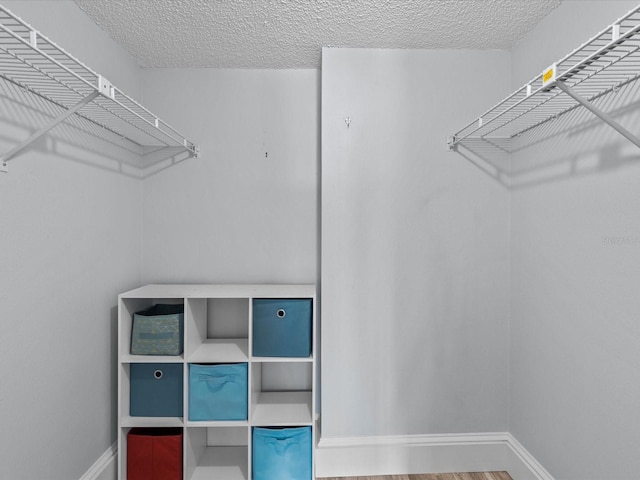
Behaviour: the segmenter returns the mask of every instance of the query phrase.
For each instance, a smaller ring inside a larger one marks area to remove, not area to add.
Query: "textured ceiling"
[[[133,55],[142,67],[292,68],[320,68],[321,47],[399,48],[508,49],[559,4],[559,0],[242,0],[75,0],[78,6],[117,42]]]

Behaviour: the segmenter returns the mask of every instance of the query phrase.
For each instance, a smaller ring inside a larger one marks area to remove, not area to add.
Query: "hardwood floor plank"
[[[486,480],[491,479],[491,475],[490,473],[486,475],[484,474],[486,473],[480,473],[476,472],[474,473],[469,473],[469,480]]]

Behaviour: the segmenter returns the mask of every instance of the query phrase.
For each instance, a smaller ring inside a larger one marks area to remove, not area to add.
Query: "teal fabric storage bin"
[[[248,420],[248,363],[239,364],[216,364],[212,365],[196,364],[189,364],[189,420],[202,421]]]
[[[253,480],[312,480],[312,440],[311,427],[277,428],[266,428],[254,427],[252,443],[252,466]]]
[[[253,299],[253,355],[265,357],[310,357],[312,349],[312,299]]]
[[[173,305],[157,304],[143,311],[134,313],[131,342],[131,355],[179,355],[183,353],[184,337],[184,304]]]
[[[148,417],[183,417],[183,365],[179,363],[131,363],[130,368],[130,415]]]

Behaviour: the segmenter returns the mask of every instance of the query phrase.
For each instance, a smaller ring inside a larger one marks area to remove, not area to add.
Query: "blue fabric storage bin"
[[[279,428],[267,428],[253,427],[252,462],[253,480],[312,480],[312,442],[311,427]]]
[[[157,304],[143,311],[134,313],[131,340],[131,355],[179,355],[183,353],[184,337],[184,304]]]
[[[307,357],[311,356],[312,330],[312,299],[253,299],[253,355],[267,357]]]
[[[238,364],[216,364],[212,365],[194,364],[189,364],[189,420],[199,421],[236,420],[248,420],[248,366],[246,362]]]
[[[130,416],[157,417],[183,417],[183,364],[151,363],[132,363],[130,367]]]

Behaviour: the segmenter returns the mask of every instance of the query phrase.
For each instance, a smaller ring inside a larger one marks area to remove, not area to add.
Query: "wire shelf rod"
[[[0,23],[0,27],[19,41],[21,42],[25,42],[24,45],[38,52],[40,56],[33,56],[37,60],[41,60],[40,55],[45,58],[58,67],[71,75],[71,78],[77,79],[91,88],[97,89],[97,85],[94,85],[91,81],[84,79],[57,60],[52,57],[47,53],[30,44],[20,37],[9,31]],[[33,62],[29,62],[26,58],[22,58],[10,51],[5,49],[8,54],[43,73],[45,72]],[[100,76],[94,73],[96,79]],[[50,77],[57,81],[54,77]],[[43,62],[48,66],[48,63]]]
[[[59,107],[70,108],[80,99],[86,98],[91,92],[97,91],[102,94],[83,107],[83,112],[76,112],[80,117],[134,142],[141,146],[154,146],[159,145],[184,147],[194,156],[198,156],[198,148],[172,127],[107,81],[101,76],[57,45],[0,4],[0,76]]]
[[[78,80],[83,84],[94,90],[99,90],[98,86],[79,76],[62,64],[44,52],[38,52],[55,65],[63,70],[62,78],[59,78],[49,73],[42,68],[26,59],[7,51],[8,54],[31,67],[49,78],[74,91],[82,97],[83,92],[79,90],[78,85],[72,86],[70,81]],[[155,123],[150,122],[149,120],[145,119],[125,105],[112,97],[112,100],[117,103],[124,109],[134,116],[127,116],[128,122],[136,128],[140,128],[140,126],[132,121],[133,118],[139,118],[151,126],[156,127]],[[122,113],[118,114],[107,105],[103,103],[94,102],[114,115],[123,118]],[[157,140],[166,143],[164,140],[148,131],[144,130],[144,132],[152,136]],[[162,133],[172,139],[173,141],[178,142],[179,140],[166,132],[162,131]],[[38,48],[30,44],[25,44],[34,50]],[[25,41],[20,36],[13,36],[20,41]],[[47,63],[43,62],[47,67],[51,65]],[[150,111],[144,110],[150,115]],[[69,74],[70,76],[63,75],[65,73]],[[67,83],[63,83],[66,78]],[[99,75],[96,80],[100,79]],[[1,24],[0,28],[4,28]],[[118,91],[121,95],[125,95]]]
[[[3,77],[5,81],[9,82],[34,95],[54,105],[59,108],[64,109],[68,108],[63,103],[59,103],[49,97],[45,96],[37,90],[23,84],[21,84],[13,79],[5,77]],[[106,130],[117,136],[122,136],[120,133],[114,130],[109,126],[99,122],[92,118],[90,118],[77,110],[76,115],[84,120],[89,122],[98,127]],[[132,142],[139,146],[142,145]],[[132,141],[131,138],[127,140]]]
[[[556,81],[563,80],[585,97],[593,97],[609,92],[638,77],[635,72],[640,64],[637,53],[639,48],[637,35],[640,30],[640,6],[638,6],[563,58],[555,64],[557,74]],[[539,119],[538,113],[534,116],[530,112],[538,109],[544,120],[545,105],[551,112],[552,118],[562,114],[568,109],[575,107],[575,102],[561,103],[548,96],[548,90],[554,91],[554,85],[542,85],[542,75],[538,75],[531,81],[485,112],[480,117],[464,126],[449,140],[450,148],[471,135],[480,136],[487,136],[505,128],[509,125],[520,128],[521,123],[515,122],[523,117]],[[516,135],[520,132],[514,130],[511,135]],[[527,129],[532,127],[523,122]]]
[[[605,63],[598,69],[588,74],[585,73],[584,78],[580,79],[575,75],[569,77],[574,81],[572,85],[575,88],[583,86],[583,82],[587,82],[591,85],[591,80],[593,76],[598,75],[605,69],[615,65],[626,57],[620,56],[611,62]],[[529,110],[522,112],[520,116],[524,116],[534,109],[539,110],[541,118],[548,115],[543,108],[546,104],[554,102],[554,105],[561,102],[563,97],[558,91],[555,95],[542,103],[532,107]],[[602,91],[602,88],[597,88],[591,93],[582,88],[580,90],[590,101],[593,96],[601,94],[605,94],[620,86],[617,84],[612,86],[608,83],[603,83],[606,90]],[[515,119],[511,119],[498,126],[492,130],[488,131],[482,135],[488,135],[501,128],[507,123]],[[557,116],[564,114],[566,110],[562,110],[553,114]],[[639,47],[636,46],[633,50],[628,52],[627,55],[637,51]],[[575,102],[571,99],[566,102],[573,107]],[[549,107],[553,108],[553,104]],[[536,126],[534,125],[527,129]]]

